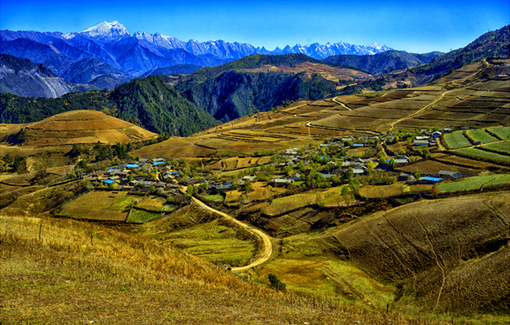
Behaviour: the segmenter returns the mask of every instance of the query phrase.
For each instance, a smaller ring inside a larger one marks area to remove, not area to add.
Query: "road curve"
[[[192,197],[193,201],[202,207],[214,213],[218,214],[227,219],[235,223],[241,227],[252,233],[253,233],[261,238],[263,242],[264,250],[261,256],[250,264],[245,266],[239,267],[233,267],[231,271],[237,272],[241,272],[259,265],[265,263],[270,257],[272,253],[272,244],[269,236],[263,232],[257,229],[253,228],[246,224],[238,220],[227,214],[212,208],[207,205],[194,197]]]
[[[342,102],[337,100],[338,96],[336,98],[335,96],[332,100],[336,103],[348,110],[351,111],[352,111],[352,109],[348,107]]]

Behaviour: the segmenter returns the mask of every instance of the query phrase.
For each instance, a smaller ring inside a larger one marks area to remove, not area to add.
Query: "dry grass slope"
[[[276,292],[244,281],[236,275],[190,255],[163,245],[157,241],[82,222],[65,219],[51,219],[35,217],[10,217],[0,216],[0,284],[0,324],[146,324],[165,323],[188,324],[299,324],[375,323],[380,324],[424,324],[425,322],[408,320],[393,314],[380,314],[350,307],[341,306],[316,298],[303,298],[292,294]]]
[[[348,251],[351,258],[366,271],[375,277],[389,283],[400,283],[406,290],[405,303],[413,302],[439,311],[474,312],[497,312],[509,315],[508,299],[510,292],[510,270],[508,266],[510,262],[510,192],[506,191],[430,201],[421,201],[403,206],[354,224],[337,232],[333,237]]]

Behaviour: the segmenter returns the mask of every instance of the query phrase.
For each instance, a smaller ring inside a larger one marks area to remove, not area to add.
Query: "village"
[[[436,151],[442,132],[451,132],[451,128],[440,131],[422,130],[418,132],[403,132],[395,134],[391,133],[383,136],[371,136],[359,137],[349,136],[327,140],[317,145],[310,144],[307,148],[292,148],[273,153],[265,163],[243,169],[234,175],[224,175],[205,166],[198,166],[187,162],[155,157],[151,158],[144,158],[109,168],[102,172],[97,170],[91,173],[81,175],[97,189],[121,190],[139,193],[151,193],[161,195],[179,195],[185,192],[189,195],[200,193],[202,197],[215,196],[215,201],[221,201],[220,196],[238,188],[248,192],[254,183],[263,182],[273,187],[286,188],[292,191],[329,187],[349,183],[354,178],[369,184],[382,185],[404,180],[407,184],[436,184],[445,179],[457,180],[465,176],[455,170],[441,170],[435,174],[426,175],[404,172],[399,168],[416,161],[426,159],[430,153]]]

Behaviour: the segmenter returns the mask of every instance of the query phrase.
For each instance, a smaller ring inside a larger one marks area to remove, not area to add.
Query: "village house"
[[[432,137],[435,138],[440,138],[442,134],[440,131],[436,131],[432,133]]]
[[[418,179],[418,183],[425,184],[436,184],[442,181],[442,178],[427,176],[425,176]]]
[[[459,172],[454,171],[440,170],[437,175],[445,179],[456,180],[460,179],[464,177],[464,175]]]
[[[398,159],[394,159],[395,164],[398,165],[404,165],[409,163],[409,160],[405,158],[396,158]]]
[[[272,184],[275,186],[283,186],[291,184],[294,182],[292,179],[288,178],[274,178],[270,180],[270,184]]]
[[[217,191],[225,192],[233,189],[233,187],[231,183],[227,182],[224,183],[219,185],[217,185],[212,189],[215,189]]]
[[[296,173],[293,174],[288,177],[294,181],[294,182],[301,181],[303,179],[301,175],[302,174]]]
[[[415,140],[413,144],[415,146],[427,146],[429,145],[429,141],[427,140]]]
[[[256,182],[257,181],[257,177],[255,176],[247,175],[242,178],[243,181],[247,181],[247,180],[251,182],[252,183]]]

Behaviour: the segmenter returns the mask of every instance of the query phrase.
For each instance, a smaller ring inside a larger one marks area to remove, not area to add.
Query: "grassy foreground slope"
[[[246,282],[230,272],[197,258],[153,240],[82,222],[64,219],[50,219],[34,217],[0,217],[0,324],[145,324],[166,323],[189,324],[310,324],[366,323],[389,324],[424,324],[420,321],[410,321],[392,314],[379,314],[349,307],[335,305],[319,299],[306,299],[290,294],[285,294]]]

